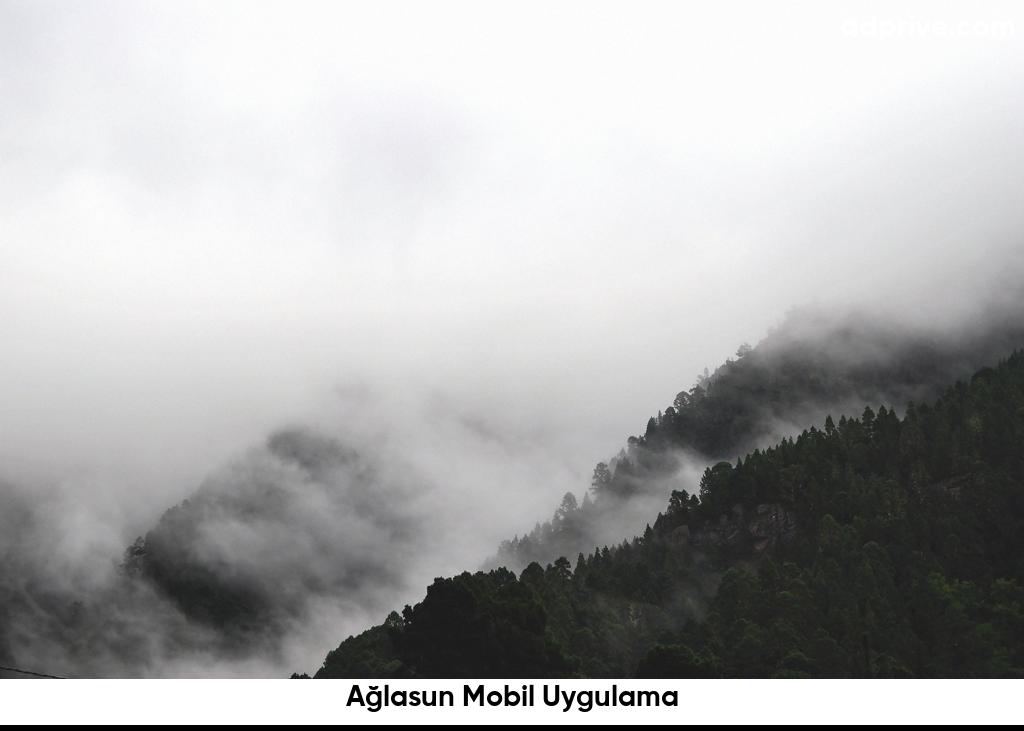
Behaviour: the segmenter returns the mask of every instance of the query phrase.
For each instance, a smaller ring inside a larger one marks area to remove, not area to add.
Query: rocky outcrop
[[[755,514],[747,526],[747,531],[754,541],[753,550],[760,552],[773,547],[779,543],[789,541],[795,534],[797,523],[795,514],[778,503],[768,503],[758,505],[755,510]]]
[[[765,503],[757,505],[752,511],[737,503],[729,514],[723,514],[716,523],[708,523],[697,529],[688,531],[689,543],[694,547],[708,549],[723,549],[735,551],[749,550],[759,554],[791,539],[798,527],[795,514],[779,503]]]

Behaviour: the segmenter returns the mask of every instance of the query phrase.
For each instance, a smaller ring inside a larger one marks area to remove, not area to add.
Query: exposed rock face
[[[757,506],[754,517],[749,522],[747,529],[754,542],[753,547],[755,551],[761,552],[774,546],[778,543],[788,541],[794,534],[797,526],[796,517],[793,513],[777,503],[766,503]]]
[[[689,527],[685,525],[673,529],[669,536],[669,540],[673,546],[689,546],[691,543],[691,536]]]
[[[709,523],[698,529],[689,532],[689,541],[692,546],[703,548],[741,550],[750,550],[759,554],[781,543],[789,540],[795,533],[797,526],[795,514],[778,503],[759,504],[753,511],[745,510],[742,505],[736,505],[730,514],[723,514],[717,524]]]

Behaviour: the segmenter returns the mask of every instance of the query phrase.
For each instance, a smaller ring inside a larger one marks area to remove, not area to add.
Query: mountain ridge
[[[1024,669],[1024,536],[1024,353],[1018,352],[950,387],[933,404],[909,404],[902,419],[891,409],[866,407],[860,417],[825,422],[733,462],[721,462],[706,470],[697,497],[678,490],[642,537],[577,557],[575,569],[564,556],[545,568],[534,561],[518,575],[504,568],[436,580],[421,602],[360,635],[349,638],[327,656],[316,677],[847,677],[1020,677]]]
[[[659,509],[680,482],[699,479],[704,468],[722,460],[730,460],[799,432],[804,424],[822,422],[829,413],[857,413],[867,404],[902,409],[910,402],[934,399],[951,383],[1005,357],[1024,342],[1024,321],[1019,304],[1003,302],[982,308],[982,313],[955,326],[926,329],[856,312],[833,313],[807,308],[795,310],[754,347],[741,346],[735,358],[700,376],[692,388],[680,392],[671,404],[649,420],[643,434],[631,436],[619,454],[595,467],[591,488],[579,501],[574,494],[564,495],[551,520],[502,543],[483,568],[506,566],[518,571],[534,560],[543,563],[632,537],[643,528],[649,514]]]

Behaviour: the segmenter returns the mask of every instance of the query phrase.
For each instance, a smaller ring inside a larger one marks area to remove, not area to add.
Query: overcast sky
[[[0,475],[122,491],[150,487],[155,511],[190,491],[205,473],[283,422],[359,419],[372,431],[409,417],[418,429],[454,414],[482,434],[543,443],[582,479],[700,371],[756,340],[793,305],[867,302],[932,320],[964,305],[1021,248],[1024,178],[1024,10],[1016,3],[802,3],[478,3],[42,2],[0,2]]]

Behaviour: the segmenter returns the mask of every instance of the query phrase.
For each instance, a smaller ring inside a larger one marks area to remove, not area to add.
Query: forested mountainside
[[[858,418],[829,419],[773,446],[706,469],[697,495],[678,489],[640,537],[569,559],[561,557],[544,567],[534,562],[518,575],[505,568],[435,580],[422,601],[329,652],[316,677],[892,677],[1021,677],[1024,664],[1024,353],[1017,352],[994,368],[983,368],[927,404],[909,404],[902,418],[890,408],[865,408]],[[641,442],[646,445],[677,428],[663,417]]]
[[[424,541],[419,508],[411,506],[411,487],[377,471],[369,460],[333,439],[309,430],[292,428],[273,433],[266,442],[212,473],[188,499],[169,510],[125,551],[120,567],[113,555],[97,555],[89,565],[96,577],[66,568],[46,547],[59,536],[27,492],[0,483],[0,655],[10,664],[81,677],[175,672],[173,663],[180,657],[243,661],[266,657],[268,668],[292,634],[315,611],[322,617],[325,606],[341,615],[357,617],[390,604],[395,585],[403,586],[409,558]]]
[[[216,628],[227,642],[251,643],[258,637],[273,638],[287,623],[300,618],[311,599],[358,594],[369,602],[379,590],[400,581],[402,552],[381,548],[411,547],[419,536],[419,524],[409,513],[406,487],[381,478],[360,455],[333,439],[302,429],[287,429],[271,435],[263,449],[206,482],[192,497],[165,512],[156,525],[127,551],[124,567],[129,576],[147,581],[175,603],[188,618]]]
[[[867,403],[902,410],[908,402],[931,401],[948,385],[1009,354],[1024,341],[1024,318],[1017,304],[990,307],[968,326],[929,332],[861,314],[831,314],[818,310],[797,310],[755,347],[742,346],[736,355],[710,374],[706,372],[690,390],[680,392],[670,405],[649,420],[642,435],[631,437],[618,456],[595,467],[591,490],[580,500],[567,493],[552,518],[529,532],[503,542],[484,568],[508,567],[518,571],[531,562],[546,563],[636,535],[682,480],[697,478],[706,466],[764,447],[799,431],[807,423],[819,423],[828,413],[858,413]]]
[[[403,581],[402,563],[424,538],[425,522],[416,519],[410,498],[417,486],[383,478],[354,450],[308,429],[287,429],[273,434],[264,446],[207,480],[188,500],[170,510],[126,552],[125,572],[170,600],[188,620],[212,628],[226,648],[264,641],[272,645],[283,627],[303,616],[311,598],[344,596],[366,609],[382,606],[375,598]],[[695,484],[704,465],[762,442],[775,432],[795,433],[797,419],[823,419],[828,404],[905,403],[908,398],[934,397],[943,384],[975,371],[984,355],[989,363],[1013,350],[1010,342],[1024,342],[1024,320],[991,311],[971,334],[921,335],[858,315],[828,316],[818,311],[796,312],[753,349],[746,349],[678,397],[609,465],[597,465],[592,492],[580,503],[567,495],[553,520],[523,538],[505,542],[487,567],[520,570],[533,561],[545,564],[637,535],[675,489],[691,483],[680,476],[680,463],[700,465],[687,475]]]

